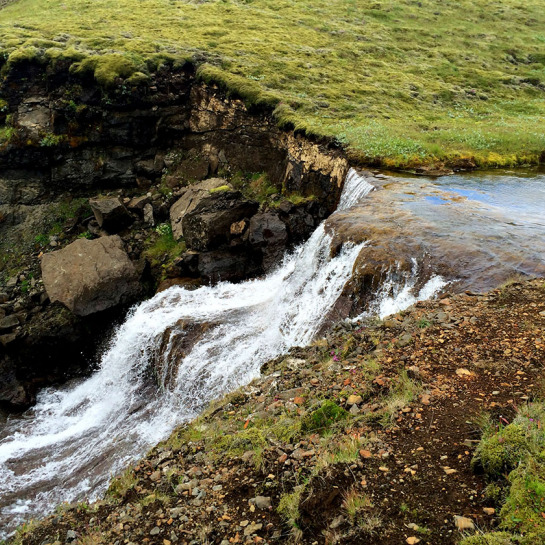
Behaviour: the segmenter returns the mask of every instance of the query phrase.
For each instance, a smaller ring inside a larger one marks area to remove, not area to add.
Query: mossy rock
[[[232,191],[232,188],[228,185],[223,185],[216,188],[209,190],[210,194],[212,194],[222,192]]]
[[[543,513],[545,509],[545,467],[531,459],[511,472],[509,479],[511,486],[508,498],[500,513],[502,521],[501,525],[503,529],[514,531],[522,535],[521,544],[529,544],[545,543],[545,519]]]
[[[518,424],[510,424],[502,430],[495,434],[483,439],[479,445],[472,461],[472,469],[482,468],[486,474],[492,477],[498,477],[507,472],[513,469],[528,451],[527,440],[525,432]]]
[[[332,401],[328,400],[323,402],[322,406],[308,415],[304,418],[301,427],[303,432],[325,431],[335,423],[346,418],[349,413]]]
[[[492,533],[488,533],[480,535],[475,535],[464,538],[460,543],[460,545],[513,545],[512,536],[505,532],[496,532]]]
[[[90,56],[75,64],[71,68],[71,72],[82,75],[87,74],[93,74],[98,84],[105,88],[112,87],[118,78],[130,78],[133,74],[137,73],[137,67],[131,59],[124,55],[113,53],[112,54],[96,55]]]

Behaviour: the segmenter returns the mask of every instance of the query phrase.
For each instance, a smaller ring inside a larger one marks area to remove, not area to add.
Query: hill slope
[[[146,543],[150,545],[255,543],[350,544],[534,545],[545,540],[545,467],[542,452],[545,439],[543,385],[545,306],[543,279],[509,285],[485,295],[464,294],[437,301],[424,302],[381,323],[354,324],[352,328],[341,328],[308,348],[299,349],[264,366],[264,376],[212,405],[201,418],[176,432],[111,485],[106,500],[93,505],[66,506],[42,522],[23,527],[13,541],[14,545],[60,544],[66,536],[77,544]]]
[[[545,114],[545,13],[541,0],[486,1],[482,0],[361,0],[248,0],[244,1],[136,0],[20,0],[0,10],[0,45],[8,68],[29,58],[54,62],[66,56],[74,62],[75,71],[92,72],[105,86],[114,84],[117,76],[130,79],[124,85],[135,83],[162,64],[193,58],[201,67],[201,77],[221,82],[253,102],[265,102],[275,106],[278,118],[314,134],[333,137],[346,146],[353,160],[387,166],[410,166],[439,161],[464,164],[463,157],[482,167],[537,162],[545,146],[544,118]]]

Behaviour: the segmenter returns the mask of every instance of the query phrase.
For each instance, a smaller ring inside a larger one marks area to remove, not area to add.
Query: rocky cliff
[[[68,65],[47,68],[23,61],[6,76],[1,88],[3,128],[0,139],[0,350],[2,372],[0,400],[13,407],[28,407],[38,386],[62,379],[85,367],[97,344],[91,339],[135,300],[153,291],[158,282],[163,281],[161,289],[173,284],[195,285],[222,280],[236,281],[261,274],[275,265],[286,249],[305,239],[336,206],[349,164],[336,147],[304,138],[295,131],[279,129],[270,112],[246,107],[243,101],[197,79],[192,65],[155,74],[151,81],[123,83],[105,91],[92,80],[70,74]],[[119,297],[105,297],[106,292],[114,290],[119,273],[103,270],[110,283],[93,273],[93,256],[107,255],[90,240],[87,269],[79,265],[78,250],[72,246],[62,259],[49,257],[79,238],[95,239],[116,234],[121,237],[117,258],[108,260],[119,271],[135,270],[134,279],[140,286],[120,290]],[[55,270],[63,266],[73,283],[63,285]],[[198,193],[199,180],[220,180]]]

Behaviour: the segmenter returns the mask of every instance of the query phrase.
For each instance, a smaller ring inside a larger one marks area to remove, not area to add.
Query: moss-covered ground
[[[6,70],[29,59],[55,63],[62,58],[71,60],[73,72],[92,73],[103,86],[136,84],[145,81],[147,75],[163,64],[177,65],[189,58],[198,64],[201,78],[218,82],[252,102],[273,105],[279,122],[287,122],[312,134],[331,137],[344,145],[354,160],[392,167],[416,166],[425,163],[461,163],[469,157],[478,166],[503,166],[537,162],[545,147],[545,31],[545,12],[541,0],[357,0],[116,0],[18,0],[0,10],[0,43]]]

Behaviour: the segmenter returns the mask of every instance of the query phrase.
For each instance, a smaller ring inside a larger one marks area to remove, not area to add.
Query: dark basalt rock
[[[259,205],[256,201],[244,200],[240,191],[220,190],[203,197],[193,210],[185,214],[182,221],[182,228],[188,248],[201,251],[207,251],[215,249],[230,242],[231,225],[245,219],[250,218],[258,211]]]
[[[281,220],[277,214],[270,212],[257,214],[251,218],[249,228],[249,243],[256,248],[261,249],[263,256],[263,267],[266,272],[276,265],[280,263],[284,254],[288,240],[288,234],[286,224]]]
[[[112,234],[118,233],[130,225],[134,220],[127,209],[119,199],[115,197],[102,198],[90,199],[89,203],[93,212],[99,227]]]

